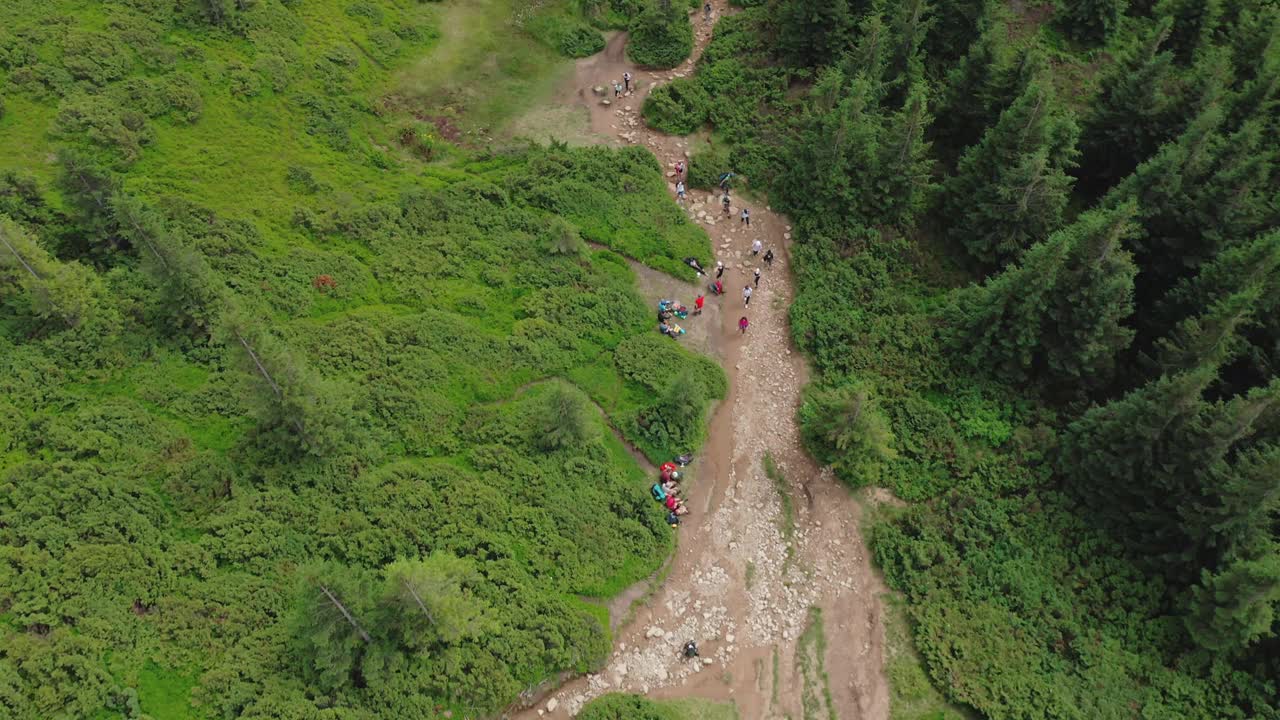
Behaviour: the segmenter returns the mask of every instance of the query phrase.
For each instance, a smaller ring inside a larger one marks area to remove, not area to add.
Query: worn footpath
[[[788,251],[789,222],[765,205],[750,205],[751,225],[740,222],[737,195],[726,217],[717,194],[691,190],[686,205],[690,217],[708,231],[717,258],[726,264],[724,297],[707,297],[719,311],[685,323],[715,338],[699,345],[718,354],[730,377],[730,393],[713,416],[708,442],[691,468],[690,514],[680,528],[679,548],[666,581],[616,629],[614,651],[602,670],[563,685],[513,717],[571,718],[590,699],[610,691],[640,692],[655,697],[696,697],[735,702],[743,720],[811,717],[886,720],[889,716],[880,597],[884,587],[872,568],[859,526],[861,506],[826,470],[820,470],[802,449],[795,415],[806,379],[806,363],[791,344],[787,313],[793,294]],[[697,33],[694,58],[674,71],[649,72],[625,62],[625,34],[614,35],[603,53],[582,61],[560,100],[589,108],[592,131],[606,142],[649,146],[667,171],[674,197],[674,163],[688,158],[689,140],[648,130],[639,115],[644,94],[657,85],[691,73],[714,28],[697,12],[693,17]],[[625,70],[634,76],[637,92],[614,101],[612,90],[603,99],[592,91],[622,77]],[[689,305],[700,287],[642,281],[642,290],[654,294],[686,293],[680,299]],[[758,267],[763,276],[747,307],[741,294]],[[750,251],[756,239],[776,255],[771,267]],[[679,649],[692,638],[702,651],[698,660],[684,660]],[[714,1],[714,20],[729,11],[724,0]],[[751,322],[745,335],[737,330],[742,315]],[[766,455],[772,459],[777,472],[766,473]]]

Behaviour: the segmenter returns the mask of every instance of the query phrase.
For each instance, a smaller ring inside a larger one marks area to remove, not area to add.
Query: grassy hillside
[[[670,534],[618,432],[656,459],[697,446],[703,431],[696,415],[725,388],[720,368],[656,335],[623,255],[679,275],[686,255],[709,261],[706,237],[669,202],[656,161],[645,151],[491,145],[485,128],[517,111],[520,98],[492,99],[519,86],[532,94],[563,68],[544,36],[507,22],[509,3],[206,1],[57,2],[10,2],[0,9],[0,215],[0,520],[0,707],[6,717],[434,717],[445,711],[491,714],[549,675],[591,668],[609,649],[602,599],[654,571],[672,545]],[[480,73],[473,54],[499,46],[512,64]],[[565,5],[548,4],[550,24],[585,23]],[[493,34],[460,46],[452,31],[475,25]],[[460,94],[432,76],[449,77],[473,92]]]

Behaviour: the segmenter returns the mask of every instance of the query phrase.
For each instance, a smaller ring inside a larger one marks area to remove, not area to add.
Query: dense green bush
[[[680,720],[681,715],[643,696],[618,693],[611,693],[596,699],[586,705],[577,717],[583,720]]]
[[[690,78],[679,78],[655,88],[646,96],[642,111],[646,121],[649,126],[671,134],[683,135],[692,133],[705,123],[708,117],[709,97],[698,81]]]
[[[626,50],[629,60],[641,66],[660,69],[674,68],[686,60],[693,49],[693,31],[686,13],[675,6],[664,12],[658,3],[635,18],[629,27],[630,35]]]
[[[605,40],[599,31],[584,25],[576,25],[561,31],[557,44],[557,48],[565,57],[577,58],[586,57],[597,53],[605,48]]]
[[[882,464],[895,458],[897,453],[893,447],[893,437],[886,419],[878,406],[871,390],[863,385],[845,384],[833,389],[811,390],[799,410],[806,445],[817,459],[832,466],[838,477],[856,488],[879,480]]]
[[[710,190],[719,186],[720,178],[726,173],[734,171],[734,166],[727,150],[723,145],[713,143],[698,148],[693,153],[688,163],[687,177],[689,187]],[[740,177],[734,182],[742,182]]]

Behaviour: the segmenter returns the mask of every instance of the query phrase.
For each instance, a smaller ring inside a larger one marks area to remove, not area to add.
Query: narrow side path
[[[693,512],[679,530],[679,547],[666,582],[615,636],[615,649],[602,671],[571,681],[514,718],[571,718],[588,700],[610,691],[640,692],[656,697],[694,697],[735,701],[743,720],[813,717],[888,720],[889,691],[884,672],[884,637],[880,600],[884,586],[872,568],[858,523],[863,513],[856,499],[803,452],[796,415],[807,376],[805,361],[791,345],[787,311],[794,296],[789,257],[790,225],[767,206],[750,206],[750,226],[740,221],[736,198],[727,217],[720,207],[718,194],[690,190],[686,210],[708,232],[717,258],[725,263],[726,296],[706,299],[720,310],[707,332],[721,334],[717,353],[730,378],[729,394],[712,418],[709,439],[691,470],[697,475],[688,500]],[[692,15],[696,33],[693,57],[674,71],[643,71],[625,61],[625,34],[614,35],[602,53],[578,62],[572,85],[559,95],[567,103],[587,106],[594,135],[611,144],[641,144],[652,150],[670,177],[676,161],[687,159],[689,140],[648,130],[639,113],[645,94],[658,84],[689,75],[713,32],[700,11]],[[637,92],[604,106],[590,89],[620,79],[628,70],[636,80]],[[678,651],[689,638],[699,643],[702,659],[685,661]],[[724,0],[713,0],[714,20],[731,11]],[[755,291],[746,307],[741,292],[750,283]],[[751,322],[746,334],[740,334],[737,325],[743,315]],[[776,254],[772,267],[763,262],[764,249]],[[762,271],[758,289],[752,279],[757,266]],[[750,250],[757,239],[763,248],[758,257]],[[766,473],[766,454],[773,460],[774,472]]]

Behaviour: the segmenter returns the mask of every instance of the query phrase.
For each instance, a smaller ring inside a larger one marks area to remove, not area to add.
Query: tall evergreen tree
[[[1080,43],[1091,45],[1099,45],[1104,44],[1118,25],[1129,3],[1128,0],[1058,0],[1058,9],[1055,15],[1055,21],[1058,27],[1070,37]]]
[[[972,365],[994,369],[1015,381],[1027,381],[1040,374],[1052,382],[1086,386],[1104,383],[1112,372],[1115,356],[1129,344],[1133,333],[1122,324],[1132,309],[1132,282],[1136,271],[1128,254],[1119,245],[1129,232],[1133,206],[1083,214],[1079,220],[1026,251],[1021,260],[979,286],[962,291],[949,313],[951,343],[966,350]]]
[[[1179,122],[1176,93],[1172,87],[1175,76],[1172,53],[1161,50],[1171,30],[1171,23],[1166,19],[1154,26],[1138,46],[1130,49],[1101,76],[1100,91],[1084,121],[1081,143],[1082,156],[1078,175],[1092,193],[1098,195],[1118,179],[1128,174],[1143,160],[1150,156],[1160,144],[1177,132]]]
[[[1062,232],[1071,235],[1071,246],[1059,276],[1050,306],[1042,349],[1050,375],[1062,382],[1087,387],[1103,386],[1114,374],[1116,357],[1132,343],[1134,332],[1125,323],[1133,312],[1134,279],[1138,271],[1129,252],[1123,249],[1123,241],[1132,235],[1135,206],[1127,205],[1114,209],[1086,213]]]
[[[894,91],[890,96],[894,102],[900,103],[905,100],[908,94],[923,83],[925,78],[924,53],[925,40],[933,24],[931,0],[903,0],[894,4],[895,10],[890,19],[894,43],[889,69],[889,76],[892,80]]]
[[[984,19],[980,34],[957,64],[946,72],[944,84],[941,93],[940,106],[943,111],[934,127],[934,134],[942,149],[963,148],[975,143],[980,137],[983,129],[991,125],[1011,99],[1003,82],[1016,59],[1014,47],[1008,42],[1006,25],[997,18],[989,17]]]
[[[1104,405],[1093,408],[1070,424],[1062,440],[1059,462],[1060,471],[1070,486],[1093,512],[1117,529],[1129,527],[1132,511],[1150,504],[1154,492],[1150,477],[1160,462],[1160,450],[1183,424],[1198,414],[1205,405],[1201,395],[1216,376],[1216,366],[1205,366],[1177,375],[1165,376]]]
[[[1254,283],[1214,303],[1202,314],[1188,318],[1177,325],[1169,335],[1156,341],[1155,346],[1156,351],[1155,366],[1163,373],[1179,372],[1200,365],[1210,358],[1219,357],[1227,363],[1241,353],[1243,342],[1238,329],[1254,315],[1262,293],[1262,283]]]
[[[823,74],[813,89],[794,136],[785,148],[782,176],[777,186],[778,202],[795,214],[801,214],[829,228],[836,237],[851,226],[909,225],[928,188],[930,160],[924,134],[930,120],[923,89],[915,89],[900,112],[889,115],[876,102],[872,84],[860,76],[849,79],[840,69],[830,69]]]
[[[1236,71],[1240,90],[1232,97],[1230,118],[1232,127],[1239,127],[1247,118],[1272,119],[1277,116],[1277,103],[1280,99],[1280,6],[1272,4],[1254,8],[1243,8],[1232,28],[1227,46],[1233,52],[1232,64]],[[1269,126],[1275,131],[1275,125],[1272,121]]]
[[[1189,64],[1198,49],[1215,43],[1215,36],[1220,29],[1224,10],[1224,0],[1160,0],[1155,9],[1156,16],[1167,20],[1172,25],[1168,45],[1180,63]]]
[[[785,146],[780,181],[777,187],[778,200],[791,214],[807,216],[820,223],[840,227],[845,217],[862,218],[871,215],[867,183],[858,181],[861,173],[874,166],[877,158],[880,119],[867,82],[859,77],[850,81],[840,70],[829,70],[823,74],[813,88],[792,140]]]
[[[321,687],[328,692],[351,686],[358,676],[363,658],[374,642],[368,622],[373,617],[372,596],[368,574],[363,568],[327,563],[305,567],[300,573],[299,598],[295,613],[293,627],[295,650],[300,656],[304,670]]]
[[[1194,544],[1213,554],[1205,559],[1214,560],[1246,554],[1270,539],[1275,515],[1280,512],[1280,444],[1263,444],[1242,451],[1227,470],[1212,477],[1204,486],[1203,496],[1183,503],[1180,509],[1182,522]]]
[[[1146,497],[1141,503],[1129,507],[1130,523],[1126,532],[1130,545],[1159,567],[1168,580],[1184,586],[1194,581],[1202,568],[1216,569],[1223,556],[1218,537],[1204,524],[1209,517],[1196,514],[1205,508],[1221,504],[1226,481],[1232,474],[1231,461],[1250,441],[1262,416],[1273,411],[1280,400],[1280,380],[1229,400],[1204,405],[1171,428],[1165,438],[1154,446],[1155,462],[1142,479]]]
[[[1216,653],[1238,651],[1263,636],[1271,634],[1277,616],[1276,607],[1280,600],[1280,552],[1273,545],[1257,559],[1240,559],[1216,574],[1205,570],[1199,586],[1192,591],[1185,624],[1193,639],[1200,647]]]
[[[846,77],[860,76],[869,84],[869,95],[877,103],[882,101],[889,90],[888,65],[892,48],[892,34],[878,11],[871,11],[858,22],[857,40],[852,50],[846,54],[839,66]]]
[[[24,229],[4,216],[0,216],[0,303],[4,303],[11,294],[20,300],[22,307],[11,320],[30,337],[44,337],[54,330],[58,353],[64,362],[93,366],[111,365],[119,359],[118,344],[123,318],[102,280],[92,268],[75,261],[63,262],[53,257]]]
[[[415,650],[454,644],[483,632],[489,621],[487,604],[473,592],[482,578],[472,561],[437,551],[426,558],[399,559],[384,568],[385,579],[380,600],[380,618],[387,634],[406,649]]]
[[[881,135],[877,168],[882,190],[877,193],[876,214],[882,222],[902,227],[910,226],[919,212],[923,209],[932,186],[932,162],[929,143],[924,138],[925,132],[932,120],[927,107],[927,90],[921,86],[912,90],[900,111],[886,119]]]
[[[1069,115],[1062,109],[1049,85],[1033,80],[977,145],[964,152],[955,175],[944,184],[941,221],[947,225],[949,239],[964,246],[973,258],[990,268],[1017,256],[1022,249],[1043,238],[1060,225],[1073,180],[1065,173],[1075,154],[1076,125]]]
[[[795,67],[817,67],[835,62],[850,45],[856,19],[850,9],[848,0],[771,0],[770,17],[774,20],[773,43],[777,53],[783,60]]]
[[[1187,316],[1255,283],[1263,284],[1263,302],[1280,302],[1280,228],[1256,235],[1251,239],[1228,246],[1202,267],[1195,276],[1183,280],[1161,300],[1159,315],[1163,318],[1176,320]],[[1264,304],[1263,309],[1269,309],[1270,305]]]
[[[1268,221],[1270,209],[1269,186],[1273,173],[1275,153],[1261,137],[1259,124],[1251,122],[1227,139],[1219,133],[1222,123],[1222,109],[1215,104],[1199,115],[1179,137],[1142,165],[1107,197],[1110,203],[1137,198],[1142,232],[1135,244],[1139,261],[1145,271],[1140,286],[1140,296],[1148,306],[1211,259],[1233,239],[1252,236]]]
[[[924,49],[926,61],[932,73],[950,67],[965,54],[978,36],[983,18],[1000,10],[1000,4],[994,0],[935,0],[932,10],[932,21],[925,39]]]

